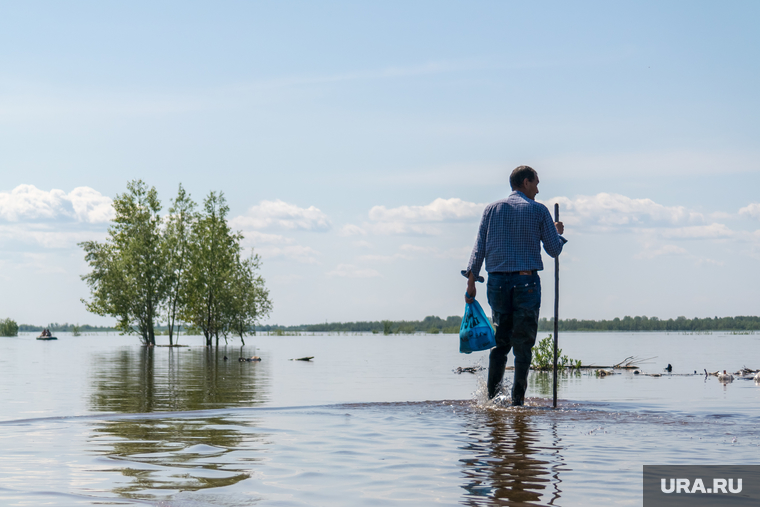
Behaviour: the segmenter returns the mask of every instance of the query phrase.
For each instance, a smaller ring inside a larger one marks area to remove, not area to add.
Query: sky
[[[517,165],[532,165],[541,177],[537,199],[551,208],[558,202],[568,241],[560,258],[560,318],[606,319],[628,315],[706,317],[760,314],[760,30],[760,5],[756,2],[384,2],[0,2],[0,315],[24,323],[73,322],[109,326],[115,319],[88,314],[81,300],[90,296],[81,276],[89,271],[78,241],[106,239],[113,198],[134,178],[156,187],[165,210],[181,183],[199,204],[211,190],[225,193],[233,227],[244,234],[244,245],[258,254],[275,309],[265,323],[287,325],[341,321],[418,319],[463,314],[466,267],[484,206],[509,194],[508,175]],[[553,313],[553,259],[544,258],[542,318]],[[487,310],[484,284],[477,297]]]

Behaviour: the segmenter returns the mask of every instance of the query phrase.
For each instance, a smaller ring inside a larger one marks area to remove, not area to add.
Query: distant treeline
[[[429,316],[421,321],[369,321],[338,323],[331,323],[291,326],[267,325],[257,326],[257,331],[268,332],[276,331],[297,332],[367,332],[387,334],[411,334],[417,332],[434,333],[458,333],[461,325],[461,316],[451,316],[445,319],[435,316]]]
[[[709,318],[698,318],[688,319],[682,315],[674,319],[662,320],[656,317],[638,316],[634,317],[626,316],[622,318],[615,318],[611,320],[595,320],[559,319],[558,326],[559,331],[749,331],[760,330],[760,317],[754,316],[721,317]],[[539,331],[552,331],[554,325],[553,318],[549,319],[544,318],[539,321]]]
[[[747,331],[760,330],[760,317],[750,316],[703,318],[688,319],[682,316],[675,319],[662,320],[656,317],[638,316],[634,317],[627,316],[610,320],[594,320],[560,319],[558,325],[559,331],[731,331]],[[429,316],[421,321],[383,321],[332,323],[291,326],[268,325],[256,327],[258,331],[268,332],[277,331],[296,332],[368,332],[390,334],[409,334],[417,332],[436,333],[458,333],[461,325],[461,316],[450,316],[445,319],[434,316]],[[553,319],[541,318],[539,322],[538,331],[553,331],[554,325]]]
[[[82,325],[65,323],[61,324],[57,323],[52,323],[45,326],[22,324],[18,326],[18,332],[40,332],[46,328],[53,332],[72,332],[86,333],[109,332],[122,332],[114,327],[100,326]],[[200,330],[189,327],[180,326],[179,333],[187,335],[197,335],[202,334]],[[153,326],[158,334],[168,334],[168,325]],[[177,331],[175,327],[175,335]]]
[[[750,316],[703,318],[688,319],[682,316],[675,319],[662,320],[656,317],[637,316],[633,317],[627,316],[610,320],[592,320],[560,319],[558,327],[560,331],[674,331],[684,332],[705,331],[760,331],[760,317]],[[367,332],[387,334],[437,333],[452,334],[458,333],[461,325],[461,316],[450,316],[445,319],[435,316],[429,316],[421,321],[366,321],[288,326],[272,325],[260,325],[255,328],[260,332]],[[74,332],[77,325],[52,323],[47,326],[40,326],[22,324],[18,326],[18,332],[39,332],[45,327],[54,332]],[[79,325],[79,332],[112,332],[118,330],[112,327]],[[547,332],[553,331],[553,319],[541,318],[539,322],[538,331]],[[200,334],[199,330],[189,328],[181,330],[181,334]],[[156,326],[156,331],[165,333],[167,326]]]
[[[18,325],[18,332],[40,332],[45,328],[49,329],[52,332],[73,332],[77,330],[80,332],[106,332],[117,331],[114,327],[109,327],[71,324],[67,323],[60,324],[58,323],[50,323],[49,325],[43,326],[24,324]]]

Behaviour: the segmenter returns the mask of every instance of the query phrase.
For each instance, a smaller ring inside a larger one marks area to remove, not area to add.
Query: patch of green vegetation
[[[0,321],[0,336],[7,337],[13,337],[18,335],[19,326],[15,321],[9,318],[4,319]]]
[[[267,331],[267,335],[274,336],[301,336],[301,333],[297,331],[288,331],[280,329],[275,329],[275,330],[268,332]]]
[[[553,353],[554,347],[552,333],[541,340],[538,345],[533,348],[533,357],[531,365],[532,369],[545,371],[553,369]],[[558,368],[579,368],[581,365],[581,360],[570,359],[567,355],[562,355],[562,350],[558,348]]]

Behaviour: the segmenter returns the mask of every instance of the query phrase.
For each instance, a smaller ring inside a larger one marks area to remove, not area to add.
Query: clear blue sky
[[[465,282],[458,272],[466,266],[483,206],[508,194],[507,174],[518,164],[533,165],[541,177],[539,201],[560,203],[569,242],[562,256],[561,318],[604,318],[629,315],[694,317],[759,314],[760,206],[760,5],[756,2],[376,2],[55,2],[2,2],[0,18],[0,316],[37,324],[53,321],[106,324],[112,321],[87,314],[79,299],[89,294],[79,276],[88,271],[77,241],[104,238],[111,199],[137,177],[156,187],[166,204],[181,182],[199,202],[211,189],[225,192],[234,224],[263,258],[263,271],[276,308],[268,323],[292,324],[352,320],[417,319],[462,313]],[[552,314],[552,262],[545,261],[543,317]]]

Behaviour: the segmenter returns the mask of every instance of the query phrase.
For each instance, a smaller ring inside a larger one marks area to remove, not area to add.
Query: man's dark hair
[[[513,170],[511,174],[509,179],[512,190],[516,190],[517,188],[521,187],[525,179],[528,179],[531,183],[535,180],[537,176],[537,172],[532,168],[528,166],[522,166],[517,167]]]

